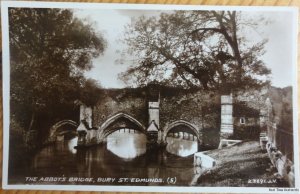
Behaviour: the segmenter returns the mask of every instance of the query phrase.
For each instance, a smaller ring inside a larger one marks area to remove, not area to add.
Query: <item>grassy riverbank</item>
[[[239,143],[231,147],[230,147],[208,151],[205,153],[217,161],[217,165],[213,168],[208,171],[198,178],[197,185],[202,186],[229,186],[236,187],[234,186],[257,187],[288,187],[288,185],[285,181],[279,180],[274,177],[274,171],[270,172],[266,171],[269,167],[270,161],[266,152],[261,150],[258,142],[254,141],[245,142]]]

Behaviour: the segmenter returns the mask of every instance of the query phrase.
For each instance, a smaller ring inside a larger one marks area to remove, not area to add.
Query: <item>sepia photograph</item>
[[[297,9],[285,7],[244,7],[108,4],[92,3],[1,2],[3,53],[3,107],[4,124],[3,187],[9,189],[44,189],[113,191],[240,192],[299,193],[299,163],[297,109]]]

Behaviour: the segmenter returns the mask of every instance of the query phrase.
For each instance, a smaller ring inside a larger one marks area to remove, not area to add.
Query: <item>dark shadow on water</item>
[[[167,153],[164,147],[150,150],[145,153],[134,158],[128,159],[122,158],[108,150],[106,144],[97,145],[86,149],[72,150],[69,142],[58,142],[57,144],[48,146],[44,148],[31,158],[25,161],[27,162],[9,172],[9,184],[65,184],[112,185],[168,185],[166,181],[168,178],[176,177],[176,185],[187,186],[192,178],[193,174],[193,157],[180,157]],[[115,178],[115,182],[78,182],[74,181],[66,182],[50,182],[45,181],[29,182],[25,182],[25,177],[36,177],[83,177],[92,177],[95,181],[99,178]],[[142,179],[149,178],[156,178],[162,180],[154,183],[144,182],[117,182],[121,178],[138,178]]]

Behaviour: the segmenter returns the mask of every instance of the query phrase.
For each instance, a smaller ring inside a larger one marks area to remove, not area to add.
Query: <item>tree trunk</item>
[[[33,128],[35,121],[35,116],[36,114],[34,110],[31,116],[31,120],[28,128],[28,131],[31,131]]]

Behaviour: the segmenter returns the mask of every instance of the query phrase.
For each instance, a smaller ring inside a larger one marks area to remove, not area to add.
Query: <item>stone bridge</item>
[[[72,120],[61,120],[53,125],[50,129],[50,133],[48,139],[46,143],[52,142],[56,141],[58,137],[62,136],[67,133],[70,133],[69,129],[71,125],[71,130],[73,127],[73,131],[70,132],[73,132],[76,136],[77,134],[76,129],[78,126],[77,122],[76,122]],[[68,128],[67,130],[61,128],[65,126],[69,127]]]
[[[123,130],[130,133],[143,133],[147,135],[148,143],[162,144],[166,144],[166,140],[168,136],[178,138],[194,141],[198,141],[199,145],[206,141],[203,138],[203,130],[212,130],[216,131],[216,136],[219,136],[220,128],[227,134],[233,134],[232,121],[232,100],[231,96],[223,97],[207,93],[204,94],[198,91],[178,89],[174,88],[168,88],[144,87],[146,88],[128,89],[107,89],[102,91],[103,93],[97,104],[92,107],[81,104],[80,109],[80,122],[77,128],[78,136],[78,146],[87,146],[101,143],[106,141],[106,137],[117,130]],[[221,119],[220,112],[226,117]]]

